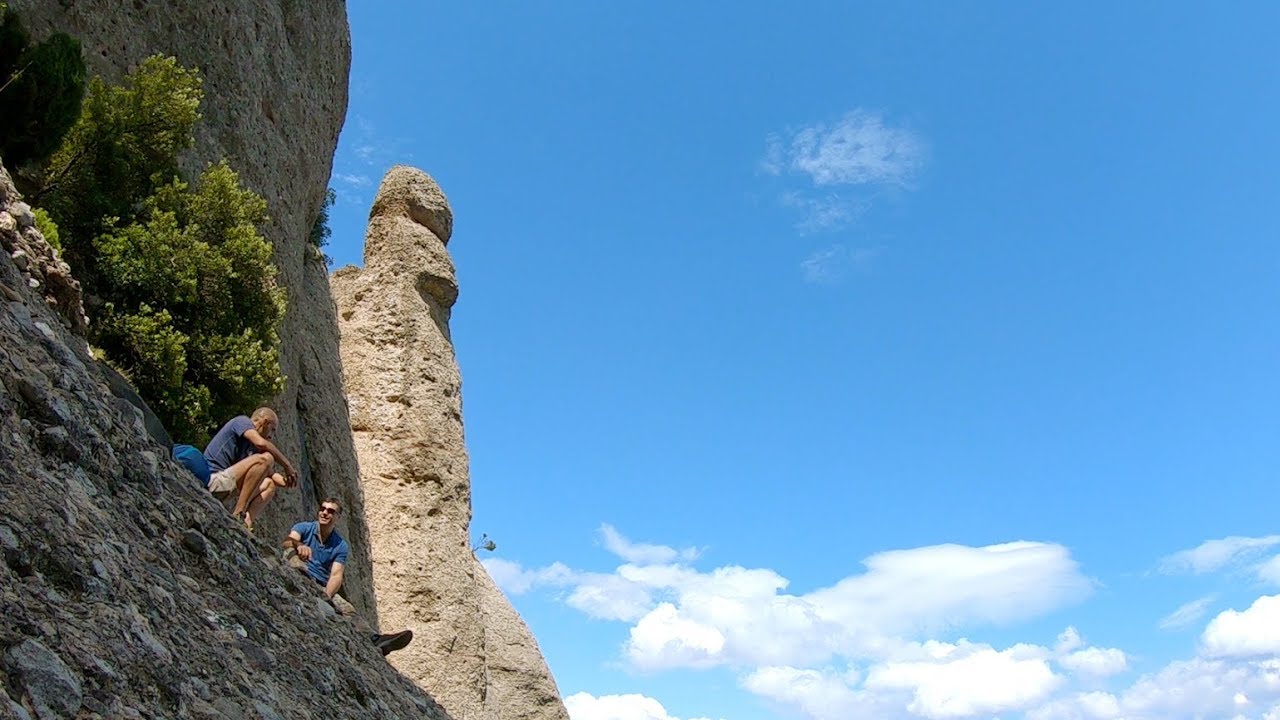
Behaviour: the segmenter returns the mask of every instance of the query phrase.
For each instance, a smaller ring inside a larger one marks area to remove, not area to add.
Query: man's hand
[[[304,561],[309,561],[312,555],[312,551],[309,546],[301,544],[297,546],[296,551],[299,558]]]
[[[298,471],[291,463],[285,467],[286,473],[286,487],[292,488],[298,485]]]

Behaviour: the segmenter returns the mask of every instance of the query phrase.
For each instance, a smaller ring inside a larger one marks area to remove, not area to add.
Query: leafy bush
[[[46,240],[53,248],[61,253],[61,247],[59,230],[57,225],[49,215],[43,208],[34,208],[33,213],[36,228],[39,230]]]
[[[48,209],[60,227],[68,260],[85,286],[95,285],[97,269],[91,241],[114,219],[120,224],[136,220],[143,203],[158,187],[178,177],[178,153],[193,145],[192,129],[200,117],[198,110],[202,95],[200,74],[180,66],[174,58],[149,57],[118,86],[109,86],[99,78],[92,78],[80,117],[50,161],[45,186],[35,194],[35,201]]]
[[[34,161],[43,161],[56,150],[80,113],[85,87],[86,71],[79,42],[65,33],[57,33],[33,47],[28,47],[29,39],[17,15],[12,10],[4,10],[0,23],[0,105],[5,109],[0,115],[0,156],[11,166],[15,167]]]
[[[82,115],[51,162],[45,205],[58,225],[65,252],[90,299],[90,341],[130,378],[172,434],[189,442],[203,443],[222,420],[255,406],[282,389],[278,352],[278,330],[285,308],[285,295],[277,285],[271,245],[257,230],[267,220],[265,199],[242,187],[237,174],[224,163],[207,167],[192,187],[178,176],[177,152],[190,146],[201,98],[200,77],[171,58],[149,58],[117,88],[93,79]]]

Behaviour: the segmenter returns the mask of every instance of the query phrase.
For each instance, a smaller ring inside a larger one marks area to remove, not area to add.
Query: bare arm
[[[295,549],[299,558],[305,561],[310,558],[311,550],[307,545],[303,544],[299,533],[295,531],[291,531],[288,537],[283,541],[282,546],[287,549]]]
[[[343,584],[344,574],[344,563],[334,562],[331,568],[329,580],[325,588],[325,593],[327,597],[331,599],[339,590]]]
[[[296,483],[298,473],[296,469],[288,458],[270,441],[265,438],[256,429],[252,428],[243,432],[243,437],[260,452],[266,452],[272,455],[276,462],[284,468],[290,482],[290,486]]]

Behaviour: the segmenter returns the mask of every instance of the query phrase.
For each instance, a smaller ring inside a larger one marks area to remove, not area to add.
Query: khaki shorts
[[[208,490],[216,496],[234,492],[236,489],[235,477],[229,468],[212,474],[209,481]]]

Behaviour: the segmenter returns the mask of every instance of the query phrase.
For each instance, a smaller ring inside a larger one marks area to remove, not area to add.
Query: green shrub
[[[199,73],[180,66],[174,58],[149,57],[118,86],[109,86],[98,77],[91,79],[80,117],[50,161],[45,186],[35,194],[35,201],[48,209],[59,225],[67,258],[84,285],[95,285],[96,265],[91,241],[108,227],[110,219],[126,224],[136,219],[144,201],[160,186],[178,177],[178,153],[193,145],[192,129],[200,117],[198,110],[202,95]]]
[[[56,150],[80,114],[85,87],[86,71],[79,42],[65,33],[57,33],[35,46],[27,47],[28,39],[14,11],[4,11],[0,27],[0,105],[5,109],[0,115],[0,157],[13,168],[33,161],[42,162]]]
[[[54,249],[61,253],[61,247],[59,230],[57,225],[49,215],[43,208],[34,208],[33,213],[36,227]]]
[[[285,308],[285,293],[277,286],[271,244],[257,231],[267,220],[265,199],[242,187],[237,174],[225,163],[209,166],[191,187],[178,176],[177,153],[191,145],[201,94],[199,75],[168,58],[149,58],[117,88],[94,79],[81,117],[53,158],[43,196],[67,256],[90,299],[90,342],[127,376],[174,436],[193,443],[204,443],[220,422],[259,404],[282,389],[278,352],[278,330]]]

